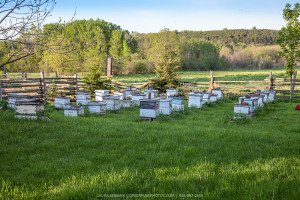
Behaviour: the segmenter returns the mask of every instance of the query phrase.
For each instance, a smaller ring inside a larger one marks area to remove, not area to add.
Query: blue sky
[[[124,29],[131,31],[135,31],[143,33],[153,32],[157,32],[164,28],[181,31],[184,30],[222,30],[223,28],[234,29],[245,28],[249,29],[253,27],[271,29],[279,29],[286,24],[282,17],[282,11],[287,3],[294,4],[300,1],[292,0],[57,0],[56,6],[48,22],[55,22],[60,18],[67,21],[71,19],[76,9],[76,14],[75,19],[94,19],[98,18],[119,25]]]

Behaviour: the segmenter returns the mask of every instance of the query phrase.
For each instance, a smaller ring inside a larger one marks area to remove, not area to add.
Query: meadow
[[[111,112],[100,116],[88,114],[84,117],[73,118],[64,116],[63,111],[57,111],[51,105],[47,103],[45,114],[52,121],[35,121],[14,119],[14,112],[7,110],[0,110],[0,175],[1,179],[0,192],[0,199],[111,199],[104,195],[124,195],[126,199],[131,199],[130,194],[157,194],[156,198],[149,199],[181,199],[182,195],[191,196],[183,199],[298,199],[300,195],[300,147],[299,111],[294,110],[295,105],[300,103],[295,100],[291,103],[283,100],[277,100],[260,110],[253,119],[247,119],[232,121],[233,113],[233,104],[238,100],[232,99],[225,99],[213,104],[206,105],[200,109],[188,108],[183,112],[177,112],[170,116],[162,116],[154,122],[139,120],[139,109],[122,109],[118,112]],[[209,72],[205,72],[202,77],[200,72],[183,72],[183,78],[191,80],[199,80],[209,79]],[[141,76],[137,75],[115,76],[124,82],[133,79],[143,81],[147,80],[151,75]],[[223,73],[218,75],[233,80],[235,76],[247,78],[249,72],[242,73],[234,72]],[[268,71],[252,73],[251,81],[254,76],[258,79],[268,77]],[[280,69],[272,74],[284,77],[284,72]],[[159,197],[159,194],[170,194],[171,198]],[[142,197],[134,199],[147,199]]]

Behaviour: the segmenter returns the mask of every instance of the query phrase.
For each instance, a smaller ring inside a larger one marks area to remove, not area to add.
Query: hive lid
[[[88,92],[83,91],[79,92],[76,92],[76,95],[91,95],[91,92]]]
[[[43,102],[41,101],[18,101],[14,104],[17,105],[43,105]]]
[[[71,97],[65,97],[57,96],[54,98],[63,99],[71,99]]]
[[[104,102],[90,102],[89,101],[88,106],[99,106],[108,105]]]

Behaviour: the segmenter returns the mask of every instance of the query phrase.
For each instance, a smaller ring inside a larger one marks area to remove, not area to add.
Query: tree
[[[292,97],[292,75],[293,75],[295,71],[294,67],[296,63],[300,61],[300,51],[299,47],[300,37],[300,24],[299,20],[300,8],[300,4],[296,2],[293,9],[292,9],[290,4],[286,4],[286,6],[284,10],[283,11],[283,17],[287,23],[286,26],[281,29],[278,33],[278,38],[276,42],[280,45],[282,51],[279,52],[279,56],[280,55],[287,60],[287,64],[285,66],[287,74],[289,74],[291,79],[291,83],[290,100]]]
[[[0,42],[6,44],[8,48],[0,49],[0,54],[6,55],[6,57],[1,59],[0,68],[6,65],[28,57],[34,55],[38,52],[42,52],[52,47],[46,45],[48,34],[42,34],[42,26],[46,19],[52,11],[55,5],[56,1],[54,0],[5,0],[0,2]],[[56,26],[53,26],[53,30],[55,30]]]
[[[179,77],[177,72],[180,67],[180,61],[181,63],[179,49],[177,42],[177,36],[175,33],[168,30],[163,30],[162,32],[158,33],[154,48],[153,49],[155,53],[155,57],[154,64],[155,64],[157,77],[150,80],[150,84],[161,91],[165,91],[168,87],[179,87]]]

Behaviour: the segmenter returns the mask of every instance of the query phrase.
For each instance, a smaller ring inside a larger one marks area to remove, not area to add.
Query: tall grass
[[[95,199],[106,194],[172,194],[176,195],[189,194],[200,194],[205,199],[298,199],[299,195],[300,173],[299,145],[300,135],[298,111],[294,110],[295,103],[289,103],[281,101],[265,106],[254,119],[231,122],[234,101],[228,99],[217,103],[205,106],[201,109],[188,109],[184,112],[175,114],[169,117],[162,117],[158,120],[152,122],[139,120],[139,109],[131,110],[123,109],[119,112],[99,116],[93,115],[75,118],[63,116],[63,111],[57,111],[50,106],[46,106],[46,114],[52,121],[35,121],[14,119],[13,112],[0,110],[0,175],[1,179],[0,192],[0,199]]]

